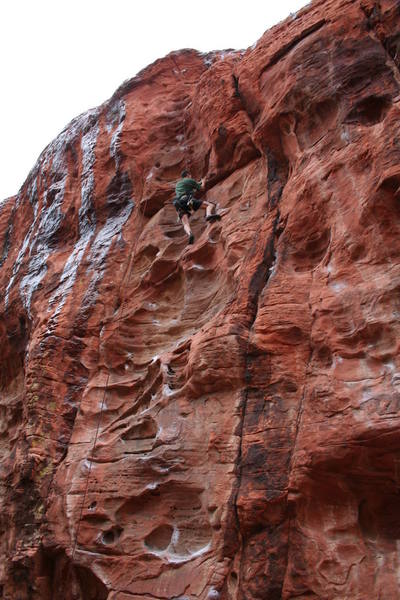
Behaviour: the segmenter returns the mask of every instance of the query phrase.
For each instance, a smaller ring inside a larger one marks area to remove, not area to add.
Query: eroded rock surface
[[[0,529],[0,597],[11,600],[184,600],[395,599],[399,597],[400,487],[400,328],[400,7],[396,0],[319,0],[266,33],[252,49],[201,54],[187,49],[163,58],[123,85],[107,103],[75,119],[44,151],[18,194],[0,205],[1,256]],[[207,194],[225,215],[220,223],[206,224],[200,210],[193,219],[195,245],[189,246],[171,202],[174,183],[185,166],[207,181]]]

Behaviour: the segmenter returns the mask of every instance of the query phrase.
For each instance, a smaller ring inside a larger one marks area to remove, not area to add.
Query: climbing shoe
[[[188,240],[188,244],[193,244],[194,242],[194,235],[191,233]]]
[[[218,214],[214,214],[206,217],[206,221],[211,222],[211,223],[217,221],[221,220],[221,216]]]

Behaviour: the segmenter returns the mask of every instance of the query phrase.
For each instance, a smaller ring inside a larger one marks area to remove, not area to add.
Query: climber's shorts
[[[196,211],[200,208],[202,204],[202,200],[197,199],[191,194],[187,194],[182,196],[174,198],[173,203],[178,213],[180,220],[185,214],[191,216],[192,213]]]

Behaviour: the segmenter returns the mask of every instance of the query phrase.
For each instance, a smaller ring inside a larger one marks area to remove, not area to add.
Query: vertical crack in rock
[[[295,423],[295,429],[292,443],[290,451],[288,470],[288,495],[287,499],[288,519],[288,527],[286,551],[285,562],[286,564],[285,575],[286,577],[287,566],[289,562],[289,552],[291,545],[294,525],[294,521],[291,504],[292,502],[290,484],[290,479],[292,474],[299,434],[301,427],[307,388],[307,381],[304,383],[297,411]],[[309,351],[307,360],[305,366],[305,377],[309,374],[314,350],[311,338],[313,328],[313,324],[315,317],[312,316],[312,320],[310,328]],[[308,305],[310,312],[310,314],[313,315],[311,302],[309,297]],[[282,581],[282,587],[284,584],[284,577]]]
[[[241,100],[242,98],[239,86],[239,77],[233,73],[232,74],[232,80],[234,91],[234,96],[239,99]]]
[[[266,148],[267,163],[268,167],[268,200],[270,209],[274,209],[277,205],[282,195],[285,183],[282,183],[281,177],[278,175],[279,166],[278,162],[273,153]]]
[[[274,208],[275,212],[271,234],[264,249],[263,257],[251,279],[249,290],[249,302],[248,302],[250,317],[248,327],[248,332],[244,352],[244,364],[245,382],[246,386],[244,390],[240,410],[239,426],[238,430],[239,442],[238,453],[236,461],[237,475],[237,480],[234,493],[233,504],[233,508],[235,515],[236,527],[239,538],[240,547],[239,552],[240,556],[243,551],[243,534],[241,530],[240,517],[237,504],[238,496],[240,492],[243,469],[242,460],[243,456],[243,440],[249,391],[251,384],[251,362],[252,354],[250,350],[250,341],[252,329],[257,316],[260,296],[268,283],[276,257],[275,240],[280,214],[279,209]],[[238,584],[240,590],[241,562],[240,557],[239,570],[239,580]],[[261,226],[254,241],[253,246],[257,243],[257,238],[260,234]]]
[[[236,577],[236,594],[244,593],[246,585],[243,581],[243,555],[248,534],[241,523],[240,510],[238,506],[238,500],[242,484],[243,468],[243,441],[245,433],[247,409],[252,380],[252,365],[260,351],[255,347],[251,350],[251,338],[253,327],[258,315],[260,297],[274,271],[276,259],[275,239],[281,235],[284,227],[278,227],[280,217],[279,202],[288,179],[288,167],[286,157],[282,154],[277,157],[274,151],[265,144],[263,150],[266,160],[267,180],[268,216],[273,218],[272,230],[265,246],[262,259],[258,265],[250,281],[248,308],[249,318],[247,338],[244,351],[244,368],[245,388],[240,409],[240,418],[238,434],[240,440],[236,462],[237,474],[237,479],[232,501],[239,546],[238,552],[228,577]],[[232,74],[235,96],[239,98],[243,109],[246,113],[252,124],[254,135],[254,123],[248,110],[246,100],[239,88],[239,78]],[[281,593],[284,579],[282,575],[278,582],[271,581],[271,594],[277,590]],[[249,256],[256,245],[262,228],[262,222],[249,253]],[[321,23],[317,28],[312,30],[309,34],[321,27],[325,23]]]
[[[240,105],[245,112],[251,124],[253,132],[254,133],[255,122],[255,118],[252,114],[248,107],[247,100],[240,86],[239,75],[234,70],[232,73],[232,84],[234,92],[233,93],[234,98],[238,99]],[[259,156],[261,156],[261,152],[259,152]]]

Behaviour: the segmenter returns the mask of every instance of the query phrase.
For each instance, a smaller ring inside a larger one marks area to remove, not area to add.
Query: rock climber
[[[206,221],[213,222],[221,219],[221,216],[215,212],[215,204],[209,201],[199,199],[195,198],[195,193],[204,191],[205,187],[203,179],[199,182],[192,178],[189,170],[184,170],[181,175],[181,179],[176,183],[175,190],[176,197],[174,199],[173,203],[177,211],[185,231],[188,236],[188,243],[193,244],[194,240],[194,236],[191,230],[189,221],[189,217],[202,206],[206,206]]]

